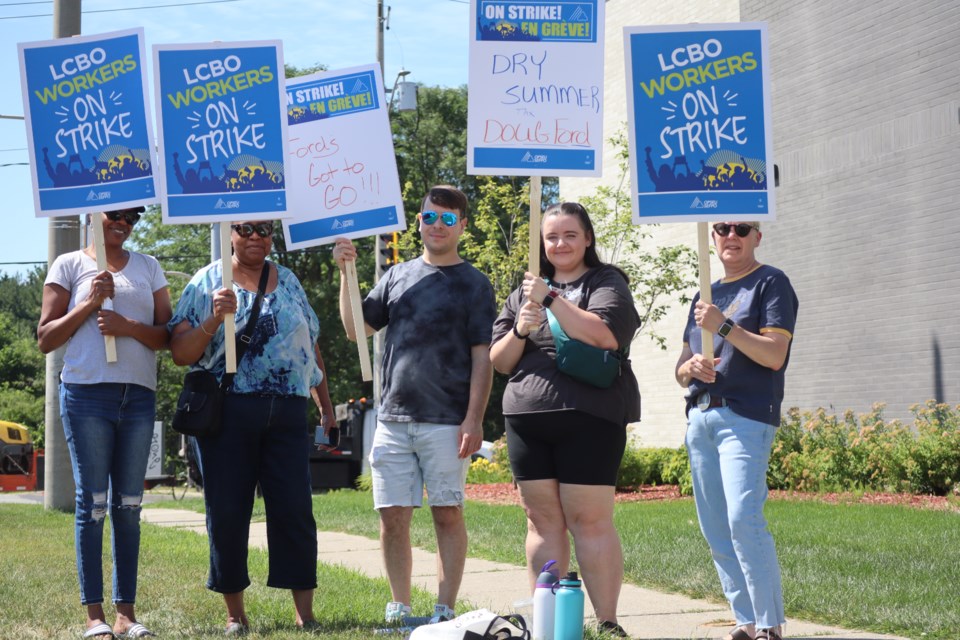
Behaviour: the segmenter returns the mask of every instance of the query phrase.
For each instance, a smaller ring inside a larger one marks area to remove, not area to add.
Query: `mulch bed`
[[[954,511],[960,512],[960,500],[956,497],[948,497],[924,495],[877,493],[854,494],[846,493],[805,493],[776,490],[769,492],[772,500],[816,501],[837,504],[864,504],[897,505],[924,509]],[[519,492],[512,483],[496,483],[494,484],[468,484],[466,490],[468,499],[492,504],[511,505],[520,505]],[[671,485],[662,486],[643,486],[631,488],[617,489],[616,502],[634,502],[641,501],[691,499],[680,495],[679,487]]]

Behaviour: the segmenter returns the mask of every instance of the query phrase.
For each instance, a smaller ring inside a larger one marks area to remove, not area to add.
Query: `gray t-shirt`
[[[540,327],[528,336],[521,358],[511,374],[503,396],[503,414],[514,415],[563,410],[578,410],[618,425],[638,420],[640,416],[640,397],[636,379],[628,362],[611,388],[601,389],[578,381],[559,371],[556,366],[556,351],[553,336],[544,314]],[[626,280],[616,268],[605,265],[592,269],[577,280],[566,285],[559,294],[577,306],[599,316],[612,332],[621,348],[629,346],[641,323]],[[526,301],[521,288],[517,288],[508,298],[493,327],[493,342],[512,331],[518,311]]]
[[[384,354],[381,366],[382,391],[379,410],[379,419],[403,422],[430,422],[454,425],[462,423],[468,409],[472,366],[471,347],[490,344],[492,322],[496,314],[493,290],[489,279],[469,263],[438,267],[427,263],[421,258],[392,266],[363,302],[364,321],[376,330],[386,327]]]
[[[117,363],[107,363],[104,338],[97,325],[97,313],[92,313],[67,342],[61,380],[72,384],[125,383],[137,384],[155,391],[157,381],[156,352],[132,337],[116,337]],[[112,309],[125,317],[149,325],[154,325],[154,292],[167,286],[167,281],[157,260],[150,256],[129,251],[128,263],[121,271],[113,274],[115,290]],[[69,311],[88,297],[92,280],[98,273],[96,262],[81,250],[57,256],[47,275],[45,284],[56,284],[70,292]]]

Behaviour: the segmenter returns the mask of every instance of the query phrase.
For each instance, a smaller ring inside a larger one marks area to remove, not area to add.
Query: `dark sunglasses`
[[[142,215],[134,211],[110,211],[105,213],[109,220],[115,222],[122,220],[124,220],[128,225],[133,226],[138,222]]]
[[[261,238],[266,238],[272,235],[273,231],[273,223],[266,223],[248,224],[239,224],[231,225],[232,230],[236,232],[241,238],[249,238],[255,233]]]
[[[747,223],[739,223],[735,225],[724,223],[717,223],[713,225],[713,229],[720,237],[727,237],[732,228],[738,237],[744,238],[748,236],[752,230],[756,228],[755,226]]]
[[[449,227],[453,227],[459,220],[458,214],[449,211],[441,213],[433,211],[425,211],[421,213],[421,220],[427,225],[433,225],[438,219],[438,218],[442,220],[443,224]]]

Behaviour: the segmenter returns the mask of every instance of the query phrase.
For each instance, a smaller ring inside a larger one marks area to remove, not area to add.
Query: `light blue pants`
[[[773,628],[785,622],[780,569],[772,536],[768,530],[763,510],[767,495],[766,476],[775,430],[773,426],[739,416],[726,406],[702,411],[694,407],[689,411],[686,441],[691,469],[696,507],[702,532],[710,548],[723,590],[732,608],[737,625],[756,624],[757,628]]]

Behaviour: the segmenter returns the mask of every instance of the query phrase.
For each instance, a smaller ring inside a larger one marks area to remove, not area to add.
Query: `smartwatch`
[[[555,299],[559,296],[558,292],[554,290],[550,290],[541,303],[544,308],[549,308],[553,303]]]
[[[735,322],[730,318],[725,318],[724,322],[720,326],[717,332],[717,334],[723,338],[727,337],[732,329],[736,326]]]

